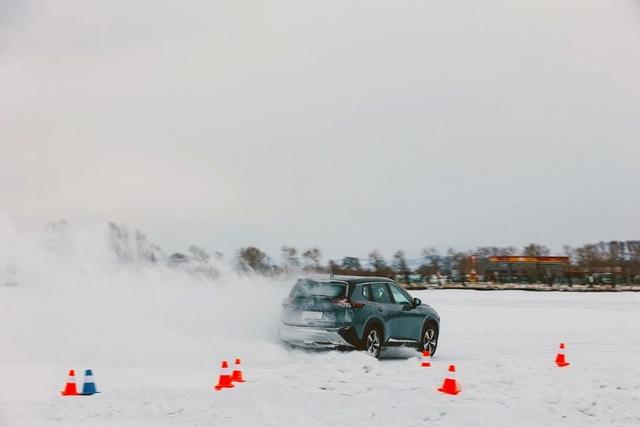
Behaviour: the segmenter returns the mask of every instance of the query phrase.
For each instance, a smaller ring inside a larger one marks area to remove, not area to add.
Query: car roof
[[[378,282],[396,283],[390,279],[385,277],[367,276],[358,276],[338,275],[330,276],[326,276],[318,277],[312,277],[306,278],[310,280],[325,281],[347,282],[350,285],[355,285],[363,283]]]

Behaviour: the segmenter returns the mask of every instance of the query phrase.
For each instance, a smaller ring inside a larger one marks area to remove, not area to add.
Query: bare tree
[[[441,257],[438,250],[432,247],[423,249],[422,254],[424,259],[424,263],[428,266],[429,274],[438,274],[440,270],[441,264]]]
[[[342,268],[347,271],[353,273],[361,272],[362,271],[362,267],[360,261],[357,257],[344,257],[342,260]]]
[[[135,256],[137,264],[155,263],[165,259],[165,255],[159,246],[156,245],[149,241],[146,235],[139,230],[135,230],[134,234],[135,246]]]
[[[605,253],[601,249],[598,244],[586,244],[582,246],[575,249],[577,264],[586,267],[601,267],[606,265],[607,261]]]
[[[267,273],[270,269],[267,256],[265,253],[256,247],[248,246],[250,247],[241,248],[238,252],[236,263],[238,269],[243,272],[252,272],[262,274]]]
[[[283,262],[282,266],[284,271],[288,274],[299,270],[300,266],[300,260],[297,255],[298,255],[297,249],[293,247],[283,246],[281,249],[281,255]]]
[[[386,262],[383,257],[377,250],[373,250],[373,251],[369,253],[368,258],[369,261],[375,272],[382,268],[386,267]]]
[[[607,261],[610,266],[620,266],[623,264],[625,255],[625,243],[620,241],[612,241],[607,244],[608,248]]]
[[[449,248],[447,254],[450,263],[451,274],[455,276],[457,274],[462,282],[462,283],[466,283],[466,274],[470,273],[471,268],[471,264],[470,257],[472,253],[470,251],[469,253],[458,251],[452,248]]]
[[[411,272],[407,262],[406,256],[404,250],[398,250],[393,256],[392,266],[395,271],[397,275],[403,275],[406,283],[410,282],[409,276]]]
[[[481,258],[488,258],[494,256],[507,256],[516,255],[518,252],[517,248],[513,247],[501,247],[487,246],[485,247],[478,247],[475,251],[476,255]]]
[[[627,253],[626,257],[627,261],[627,272],[626,270],[627,282],[629,284],[633,282],[640,283],[640,241],[625,241],[626,245]]]
[[[117,261],[124,264],[129,263],[133,260],[133,251],[131,245],[131,234],[127,227],[123,225],[118,225],[112,222],[110,222],[108,226],[108,237],[109,245],[115,256]]]
[[[320,266],[321,258],[321,251],[317,248],[310,248],[302,253],[302,256],[305,261],[305,269],[318,272],[321,270],[321,264]]]
[[[523,254],[526,256],[532,257],[549,256],[551,252],[549,248],[543,245],[532,243],[523,248]]]
[[[376,276],[385,277],[389,277],[393,276],[393,270],[388,266],[386,261],[382,255],[376,250],[373,250],[368,256],[369,261],[372,267],[373,267],[373,271]]]

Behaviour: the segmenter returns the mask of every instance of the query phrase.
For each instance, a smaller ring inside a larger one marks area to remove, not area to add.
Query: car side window
[[[352,294],[351,299],[355,301],[370,301],[370,291],[368,290],[366,285],[356,285],[355,289],[354,289]]]
[[[362,294],[365,299],[366,300],[371,301],[371,294],[370,289],[368,285],[363,285],[362,287],[361,285]]]
[[[372,283],[370,287],[373,298],[374,301],[380,303],[390,303],[391,301],[387,288],[385,283]]]
[[[394,301],[398,304],[405,305],[411,305],[412,301],[398,286],[393,284],[389,284],[389,287],[393,296]]]

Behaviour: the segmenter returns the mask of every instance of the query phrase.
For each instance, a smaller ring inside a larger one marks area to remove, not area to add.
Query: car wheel
[[[434,355],[437,349],[438,339],[438,327],[431,323],[427,323],[423,328],[422,333],[421,343],[419,351],[429,351],[430,356]]]
[[[377,326],[371,326],[367,328],[364,337],[364,349],[371,355],[376,358],[378,358],[380,354],[383,338],[383,334]]]

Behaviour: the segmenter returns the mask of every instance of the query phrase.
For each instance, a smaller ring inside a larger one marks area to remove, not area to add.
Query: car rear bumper
[[[355,348],[357,345],[357,338],[354,327],[327,328],[304,326],[297,326],[282,324],[279,331],[280,340],[291,345],[306,347],[325,348]]]

